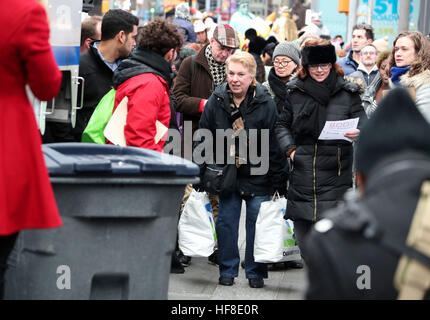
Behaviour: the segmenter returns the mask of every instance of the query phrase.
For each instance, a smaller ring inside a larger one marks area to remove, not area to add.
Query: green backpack
[[[114,105],[116,90],[112,89],[107,93],[105,94],[98,104],[89,121],[82,135],[81,141],[84,142],[102,144],[106,144],[105,136],[103,132],[112,115]]]

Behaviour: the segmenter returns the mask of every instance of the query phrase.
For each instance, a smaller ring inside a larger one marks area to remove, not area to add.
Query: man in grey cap
[[[225,24],[216,26],[209,44],[205,46],[194,56],[186,58],[181,65],[173,87],[174,94],[177,100],[176,111],[182,113],[183,127],[185,131],[187,127],[187,122],[192,125],[192,134],[197,130],[200,118],[208,98],[210,97],[215,88],[226,81],[225,61],[235,50],[240,47],[240,42],[236,30]],[[218,197],[214,195],[210,195],[211,204],[215,219],[218,211]],[[184,149],[184,145],[192,145],[192,141],[187,141],[187,139],[192,139],[192,135],[188,135],[184,132],[182,152]],[[184,204],[192,190],[191,186],[187,186],[184,198]],[[212,262],[217,263],[216,254],[208,258]]]

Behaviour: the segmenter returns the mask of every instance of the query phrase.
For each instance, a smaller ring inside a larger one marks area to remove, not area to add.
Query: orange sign
[[[189,3],[189,1],[179,0],[163,0],[163,7],[165,12],[172,8],[174,8],[181,3],[185,2]],[[195,7],[195,4],[196,0],[192,0],[192,7]]]
[[[174,8],[181,3],[185,2],[182,0],[163,0],[163,3],[164,11],[167,11],[169,9]]]

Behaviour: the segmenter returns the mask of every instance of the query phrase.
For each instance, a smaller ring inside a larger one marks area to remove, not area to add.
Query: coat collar
[[[342,89],[344,89],[353,93],[356,92],[360,92],[361,88],[359,84],[350,82],[345,80],[345,79],[340,76],[337,77],[336,87],[332,94],[333,95],[340,91]],[[287,90],[291,91],[292,90],[298,90],[303,92],[306,93],[305,89],[304,88],[304,81],[298,78],[294,78],[293,80],[288,83],[287,84]]]
[[[267,91],[261,84],[257,83],[256,88],[254,92],[254,97],[248,106],[247,110],[250,112],[260,105],[267,102],[271,98]],[[222,85],[218,86],[215,90],[213,94],[218,98],[222,100],[222,105],[225,111],[230,112],[229,98],[227,90],[228,90],[228,83],[223,83]]]
[[[402,76],[401,77],[400,84],[406,87],[413,87],[417,88],[424,84],[426,84],[430,83],[430,70],[426,70],[414,76],[409,76],[409,72]]]
[[[357,69],[358,70],[363,72],[367,74],[368,75],[369,75],[373,73],[378,72],[378,69],[376,63],[373,67],[370,71],[371,72],[368,72],[365,66],[361,63],[360,63]]]

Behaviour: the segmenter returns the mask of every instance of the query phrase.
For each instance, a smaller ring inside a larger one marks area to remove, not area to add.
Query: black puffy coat
[[[334,207],[341,198],[346,190],[352,186],[353,144],[345,140],[317,140],[326,122],[360,117],[358,128],[360,129],[367,117],[361,104],[358,85],[345,81],[342,77],[337,76],[334,89],[331,93],[328,105],[323,105],[315,94],[306,90],[304,80],[296,79],[287,84],[288,95],[286,107],[282,113],[276,127],[276,132],[282,152],[289,152],[296,148],[294,159],[291,166],[288,194],[288,202],[286,217],[295,220],[318,221],[325,210]]]
[[[271,194],[276,190],[282,191],[285,187],[287,177],[283,169],[285,165],[282,156],[280,152],[275,133],[275,125],[278,118],[276,105],[267,90],[262,85],[257,83],[253,96],[245,109],[241,105],[239,109],[242,115],[249,142],[249,129],[258,129],[257,134],[257,145],[252,146],[257,151],[257,155],[261,157],[262,144],[261,129],[269,129],[269,159],[262,160],[268,165],[268,172],[262,175],[251,175],[251,168],[259,168],[261,164],[251,164],[252,159],[249,154],[250,148],[248,148],[248,163],[242,165],[238,168],[237,175],[237,190],[240,195],[245,196],[262,196]],[[227,91],[228,87],[227,82],[217,88],[209,99],[202,114],[199,124],[199,129],[207,129],[211,131],[214,143],[213,155],[216,157],[216,130],[219,129],[227,130],[232,128],[230,117],[231,111],[229,95]],[[222,156],[224,163],[218,163],[213,159],[214,163],[221,165],[226,164],[226,157]],[[224,143],[224,155],[228,154],[227,145],[228,144]],[[202,174],[206,168],[205,163],[201,167]],[[201,143],[195,143],[195,150],[199,145]]]

